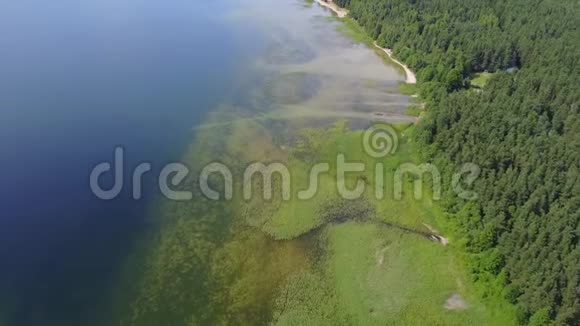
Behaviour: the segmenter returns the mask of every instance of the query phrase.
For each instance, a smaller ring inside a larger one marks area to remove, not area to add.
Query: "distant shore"
[[[331,10],[340,18],[344,18],[348,15],[348,11],[345,9],[340,7],[330,0],[326,1],[322,0],[315,0],[318,4]]]
[[[374,42],[374,46],[382,51],[387,54],[392,61],[398,64],[404,69],[406,76],[406,83],[411,84],[416,84],[417,82],[416,76],[415,73],[408,68],[408,66],[394,58],[393,54],[391,49],[383,48],[379,46],[376,42]]]

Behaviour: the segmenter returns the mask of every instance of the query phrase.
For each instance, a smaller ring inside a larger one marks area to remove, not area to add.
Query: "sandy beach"
[[[379,46],[376,42],[374,42],[374,46],[379,49],[386,53],[392,61],[398,64],[404,69],[406,76],[406,83],[412,84],[416,84],[416,82],[417,82],[415,73],[412,71],[403,63],[394,58],[393,54],[391,49],[383,48]]]
[[[347,16],[348,12],[346,9],[340,7],[333,2],[329,0],[328,1],[320,0],[316,0],[316,2],[322,6],[327,8],[333,11],[339,18],[343,18]]]

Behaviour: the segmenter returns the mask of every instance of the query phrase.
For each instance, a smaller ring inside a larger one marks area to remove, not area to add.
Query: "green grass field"
[[[362,226],[354,222],[330,227],[327,232],[330,253],[327,264],[327,273],[335,285],[341,308],[348,312],[354,324],[359,325],[508,325],[515,323],[508,313],[488,309],[472,296],[461,271],[450,250],[441,246],[409,234],[371,224]],[[456,293],[466,301],[465,309],[449,310],[444,307],[446,300]]]
[[[494,73],[483,72],[481,73],[475,73],[472,78],[470,82],[471,85],[480,89],[485,87],[489,80],[493,77]]]
[[[323,311],[304,310],[304,305],[315,304],[307,301],[292,307],[285,306],[283,312],[277,310],[275,315],[280,316],[280,325],[307,325],[310,319],[317,320],[318,324],[329,325],[349,324],[356,325],[515,325],[514,310],[500,298],[489,298],[482,302],[467,278],[461,260],[457,258],[453,245],[446,247],[416,234],[408,233],[386,226],[383,222],[402,226],[409,229],[426,230],[424,222],[439,229],[441,218],[440,211],[429,195],[431,191],[425,187],[423,199],[415,200],[412,195],[411,182],[406,182],[403,200],[393,199],[388,180],[393,173],[386,173],[386,198],[378,201],[369,195],[365,196],[376,209],[376,217],[367,222],[326,223],[319,232],[319,238],[322,257],[308,273],[325,284],[316,286],[299,286],[290,282],[280,293],[294,292],[294,298],[307,298],[321,302],[319,290],[326,293],[329,298],[321,301],[323,306],[338,306],[339,313],[327,314]],[[377,164],[377,160],[368,157],[361,149],[362,132],[350,131],[339,132],[333,131],[333,139],[325,140],[320,151],[328,161],[339,152],[348,153],[349,161],[365,162],[369,165]],[[388,172],[405,162],[414,162],[415,153],[408,139],[413,130],[400,125],[400,145],[397,153],[381,161]],[[445,308],[446,301],[455,295],[461,303],[459,308]],[[312,215],[313,211],[304,211],[300,214]]]

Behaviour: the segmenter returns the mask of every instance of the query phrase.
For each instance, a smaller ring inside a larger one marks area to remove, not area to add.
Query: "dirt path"
[[[398,64],[404,69],[406,76],[406,83],[411,84],[416,84],[417,82],[415,73],[412,71],[403,63],[394,58],[393,54],[391,49],[383,48],[379,46],[376,42],[374,42],[374,46],[382,51],[387,54],[392,61]]]

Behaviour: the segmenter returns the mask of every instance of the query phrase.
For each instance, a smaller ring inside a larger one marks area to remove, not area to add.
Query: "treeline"
[[[539,325],[580,325],[580,250],[577,246],[579,233],[580,207],[580,123],[578,118],[580,99],[580,5],[576,0],[501,0],[334,0],[340,5],[348,8],[351,14],[380,45],[390,48],[418,74],[420,93],[427,102],[428,113],[418,127],[417,138],[425,158],[436,163],[448,179],[461,163],[474,162],[483,169],[474,186],[480,198],[470,202],[462,200],[449,191],[444,197],[443,204],[455,222],[457,233],[469,254],[472,277],[488,286],[488,292],[499,292],[518,307],[522,324]],[[482,91],[468,90],[469,80],[473,73],[484,71],[496,73]]]

